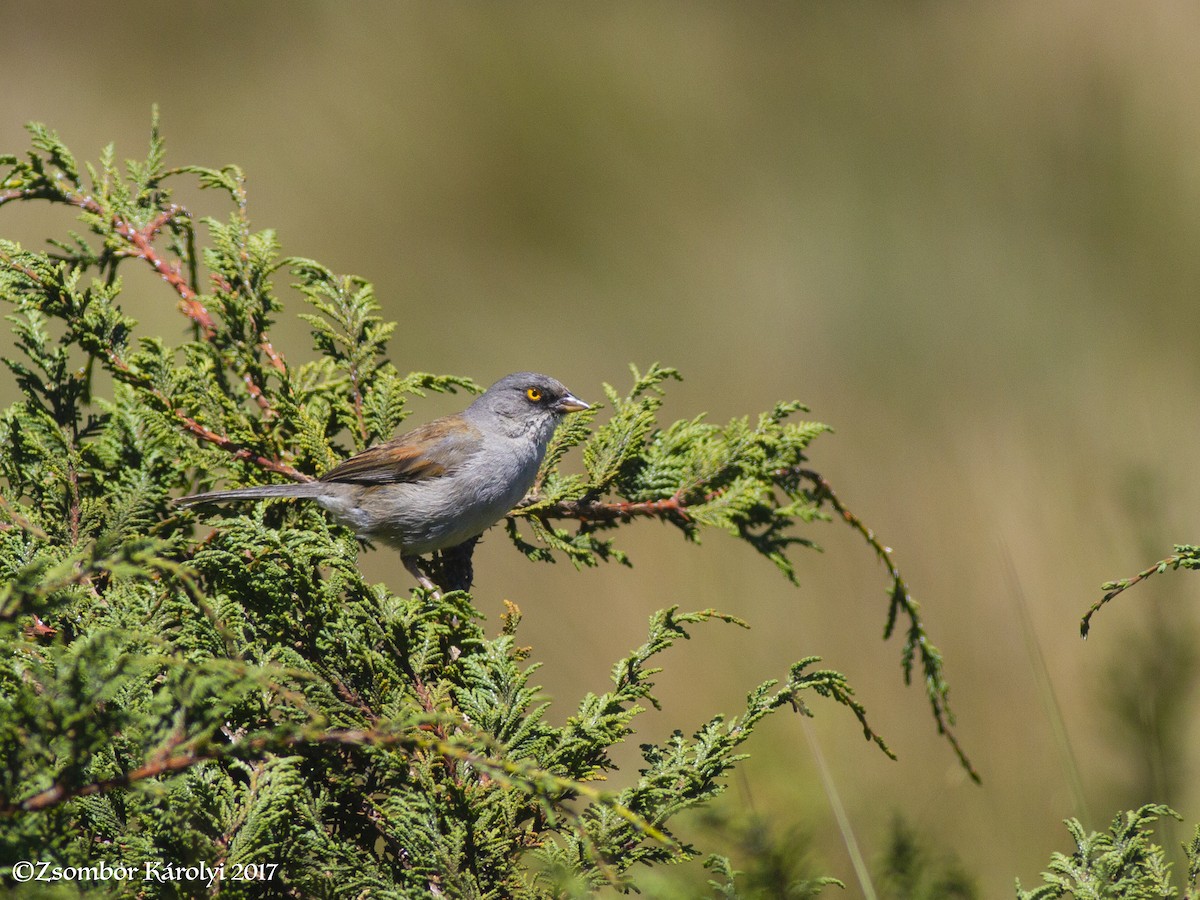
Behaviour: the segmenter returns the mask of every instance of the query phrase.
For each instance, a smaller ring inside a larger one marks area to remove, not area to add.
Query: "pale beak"
[[[590,405],[568,393],[553,404],[553,409],[559,413],[566,413],[590,409]]]

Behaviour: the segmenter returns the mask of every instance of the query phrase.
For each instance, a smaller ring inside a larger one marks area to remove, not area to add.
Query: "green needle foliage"
[[[1021,900],[1051,900],[1068,897],[1084,900],[1145,900],[1180,897],[1178,889],[1171,884],[1171,872],[1163,848],[1153,843],[1150,827],[1161,816],[1179,817],[1171,808],[1160,805],[1146,805],[1135,811],[1129,811],[1115,817],[1108,833],[1086,832],[1078,820],[1070,819],[1065,822],[1077,848],[1070,856],[1059,853],[1053,855],[1048,871],[1042,874],[1043,885],[1031,891],[1023,891],[1017,881],[1017,897]],[[1185,848],[1188,864],[1183,896],[1189,900],[1200,897],[1200,826],[1192,841]]]
[[[1105,583],[1101,588],[1106,591],[1104,596],[1090,607],[1081,621],[1081,633],[1084,639],[1088,637],[1092,616],[1106,604],[1125,591],[1155,574],[1160,574],[1170,569],[1200,569],[1200,546],[1185,544],[1177,544],[1173,554],[1157,562],[1135,576]]]
[[[353,452],[391,436],[426,391],[477,390],[466,377],[397,371],[385,355],[393,324],[382,321],[370,283],[283,255],[273,231],[252,231],[239,169],[168,168],[156,122],[146,159],[118,167],[111,146],[96,165],[80,165],[50,130],[32,124],[30,152],[0,158],[0,204],[42,201],[74,208],[82,227],[40,254],[0,240],[0,292],[20,355],[5,361],[21,396],[0,418],[0,863],[30,859],[66,866],[221,866],[221,890],[231,896],[542,897],[582,894],[606,883],[627,889],[632,867],[677,862],[699,854],[671,832],[672,818],[717,796],[758,722],[783,706],[809,715],[804,696],[816,694],[848,707],[870,739],[886,751],[843,677],[807,659],[749,691],[744,708],[642,748],[643,767],[624,790],[605,791],[613,747],[633,735],[635,718],[653,698],[657,658],[706,621],[740,622],[713,610],[656,612],[645,643],[615,665],[608,689],[584,697],[562,727],[549,723],[528,653],[514,639],[521,615],[514,605],[490,635],[466,592],[400,594],[364,580],[355,563],[359,544],[311,503],[262,503],[230,508],[201,527],[169,499],[213,487],[313,477]],[[609,410],[573,416],[556,437],[536,489],[506,525],[515,545],[533,560],[628,561],[612,535],[637,516],[664,519],[691,541],[713,527],[743,540],[795,581],[792,548],[811,544],[794,529],[836,516],[863,534],[890,574],[887,634],[904,618],[904,676],[918,666],[937,723],[969,769],[954,739],[941,663],[890,555],[805,461],[807,448],[826,426],[792,419],[803,407],[786,402],[759,416],[717,425],[697,419],[660,425],[665,385],[677,372],[653,365],[624,393],[606,386]],[[124,267],[150,265],[190,326],[188,339],[175,344],[144,334],[121,304]],[[282,272],[306,304],[317,360],[293,366],[268,335],[285,302],[277,284]],[[229,199],[226,216],[197,218],[173,201],[168,185],[184,177]],[[733,897],[732,868],[713,856],[714,889]],[[557,466],[572,448],[581,448],[585,474],[565,475]],[[144,896],[142,880],[96,884],[109,893]]]

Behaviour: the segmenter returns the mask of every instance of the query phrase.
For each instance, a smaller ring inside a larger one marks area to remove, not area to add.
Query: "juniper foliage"
[[[1193,570],[1200,569],[1200,546],[1189,544],[1176,544],[1172,554],[1155,563],[1135,576],[1104,583],[1100,589],[1106,591],[1103,597],[1092,605],[1082,618],[1080,629],[1084,640],[1089,636],[1092,617],[1104,606],[1120,594],[1155,574],[1161,574],[1168,570],[1187,569]]]
[[[1153,842],[1152,824],[1163,816],[1179,819],[1179,815],[1165,805],[1148,804],[1135,811],[1128,811],[1115,817],[1107,833],[1086,832],[1077,819],[1070,819],[1065,822],[1077,847],[1070,856],[1055,852],[1047,871],[1042,874],[1043,886],[1024,892],[1018,880],[1016,888],[1018,900],[1051,900],[1066,897],[1090,900],[1148,900],[1182,896],[1174,885],[1164,849]],[[1182,897],[1192,900],[1200,896],[1200,826],[1191,842],[1184,847],[1188,864]]]
[[[222,890],[230,895],[544,897],[583,892],[607,883],[627,889],[632,867],[681,861],[699,853],[671,831],[674,817],[715,797],[761,718],[785,706],[809,715],[804,695],[820,695],[848,707],[883,750],[845,679],[808,658],[748,692],[745,709],[643,747],[640,775],[620,792],[602,791],[614,746],[634,734],[634,719],[653,698],[657,658],[706,621],[740,622],[715,611],[662,610],[651,617],[646,642],[613,667],[611,687],[583,698],[562,727],[549,723],[528,652],[515,641],[521,612],[510,606],[499,633],[489,636],[467,592],[401,594],[365,581],[355,565],[358,542],[311,504],[263,503],[227,509],[197,532],[194,514],[171,508],[170,497],[213,487],[311,478],[356,450],[391,436],[426,391],[478,390],[466,377],[398,371],[385,356],[393,325],[381,319],[370,283],[282,254],[274,232],[250,228],[243,175],[237,168],[168,167],[156,120],[147,157],[118,166],[112,147],[82,166],[51,130],[31,124],[32,149],[0,158],[0,204],[41,201],[73,207],[83,228],[39,253],[0,241],[0,290],[20,355],[4,360],[21,395],[0,420],[0,862],[40,858],[65,866],[159,863],[225,865]],[[891,576],[887,633],[906,616],[905,677],[917,660],[938,727],[954,742],[941,660],[888,553],[805,462],[807,448],[826,426],[794,418],[803,406],[785,402],[752,420],[659,422],[665,385],[679,374],[657,364],[635,375],[627,393],[605,386],[609,409],[573,416],[556,437],[535,491],[506,524],[515,545],[533,560],[568,559],[577,566],[630,561],[614,541],[617,526],[643,515],[671,521],[689,541],[714,528],[735,535],[795,580],[791,549],[811,543],[795,529],[838,515],[866,536]],[[142,333],[122,303],[122,272],[130,265],[150,265],[188,322],[189,338],[176,344]],[[306,303],[316,360],[293,366],[270,340],[271,325],[293,297],[277,285],[283,275]],[[173,201],[169,184],[188,177],[230,201],[225,218],[197,217]],[[565,475],[558,464],[577,447],[585,472]],[[106,891],[137,896],[142,884],[108,882]],[[264,880],[234,881],[230,875],[247,864]],[[713,857],[725,896],[733,871]]]

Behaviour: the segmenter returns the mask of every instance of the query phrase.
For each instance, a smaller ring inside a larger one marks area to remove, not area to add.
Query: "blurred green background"
[[[626,388],[628,362],[674,364],[688,379],[669,391],[668,417],[755,415],[778,399],[800,398],[837,431],[815,442],[812,462],[893,549],[945,657],[962,741],[985,780],[972,786],[935,730],[920,687],[902,688],[898,643],[882,644],[885,574],[864,545],[837,523],[811,531],[826,552],[799,554],[802,589],[791,588],[768,563],[721,534],[689,547],[669,528],[642,522],[621,535],[635,569],[528,565],[494,532],[477,555],[477,600],[496,628],[503,598],[516,600],[558,718],[587,690],[603,690],[610,664],[643,639],[647,615],[666,604],[718,608],[750,620],[752,631],[710,625],[668,655],[660,686],[665,711],[644,717],[640,740],[694,728],[712,711],[737,712],[746,691],[809,653],[847,674],[899,761],[884,759],[843,709],[815,701],[815,729],[868,859],[879,856],[899,814],[939,853],[954,853],[987,897],[1010,896],[1014,876],[1029,886],[1055,849],[1067,849],[1066,815],[1101,829],[1119,808],[1159,800],[1200,821],[1194,647],[1200,579],[1184,574],[1157,576],[1104,611],[1085,645],[1077,623],[1105,580],[1134,573],[1196,535],[1200,303],[1200,7],[1106,2],[661,4],[124,3],[116,7],[8,0],[0,33],[0,153],[25,151],[24,121],[46,121],[83,160],[114,140],[119,158],[144,153],[152,103],[160,104],[171,164],[240,165],[247,171],[252,223],[277,229],[286,250],[371,279],[398,328],[391,350],[397,367],[470,375],[484,384],[513,369],[544,369],[592,400],[604,381]],[[782,715],[757,734],[723,804],[808,833],[817,869],[854,882],[798,718]],[[126,304],[149,333],[184,334],[172,297],[149,273],[128,269]],[[3,208],[0,234],[33,246],[74,226],[69,210]],[[1075,756],[1086,810],[1077,802],[1034,661],[1041,650]],[[286,315],[274,343],[291,360],[312,353],[303,324]],[[369,574],[403,590],[409,582],[393,556],[366,556]],[[417,402],[414,422],[460,407],[461,397]],[[226,216],[215,195],[187,195],[194,212]]]

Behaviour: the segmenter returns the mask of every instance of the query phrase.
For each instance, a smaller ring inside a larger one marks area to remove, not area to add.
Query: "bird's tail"
[[[266,485],[202,493],[176,499],[173,505],[184,507],[201,504],[232,501],[295,497],[296,498],[310,498],[320,495],[328,486],[315,481],[301,483]]]

